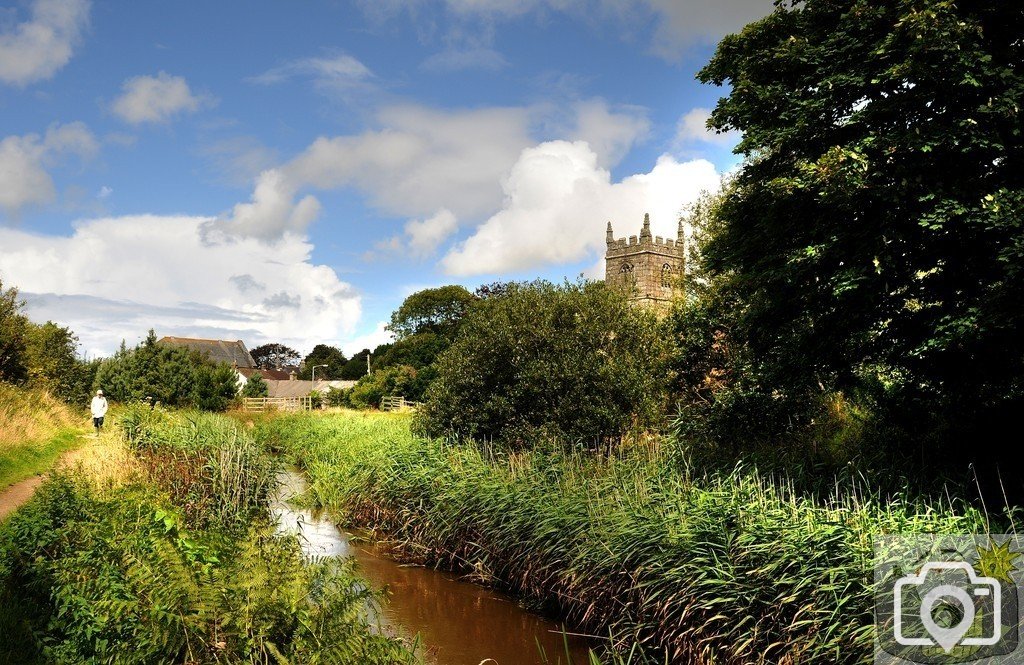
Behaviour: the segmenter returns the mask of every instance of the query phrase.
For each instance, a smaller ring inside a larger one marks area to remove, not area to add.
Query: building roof
[[[254,375],[259,374],[266,380],[289,380],[290,376],[290,370],[248,368],[238,367],[238,372],[248,379]]]
[[[303,397],[309,395],[313,389],[313,382],[301,380],[267,380],[268,390],[268,397]]]
[[[237,365],[238,368],[253,368],[255,364],[245,345],[242,340],[229,341],[166,336],[158,340],[158,343],[179,347],[186,348],[204,355],[212,361]]]
[[[268,397],[303,397],[309,395],[314,389],[325,394],[330,388],[341,389],[350,388],[355,385],[356,381],[347,381],[337,380],[333,381],[319,380],[315,382],[304,380],[267,380],[268,390]]]

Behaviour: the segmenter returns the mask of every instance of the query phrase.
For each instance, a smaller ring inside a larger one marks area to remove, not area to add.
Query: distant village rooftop
[[[239,340],[230,341],[166,336],[159,339],[158,343],[177,347],[186,348],[204,355],[212,361],[226,363],[241,368],[255,368],[255,363],[243,341]]]

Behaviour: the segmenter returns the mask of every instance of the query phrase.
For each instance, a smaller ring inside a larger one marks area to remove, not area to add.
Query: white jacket
[[[100,396],[96,396],[92,399],[91,406],[91,413],[94,418],[104,417],[108,409],[108,405],[105,397]]]

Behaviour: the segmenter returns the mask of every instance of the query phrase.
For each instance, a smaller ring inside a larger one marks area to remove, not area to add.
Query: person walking
[[[102,390],[97,390],[96,394],[91,403],[91,410],[95,432],[95,436],[98,436],[102,428],[104,421],[104,417],[108,409],[108,404],[105,398]]]

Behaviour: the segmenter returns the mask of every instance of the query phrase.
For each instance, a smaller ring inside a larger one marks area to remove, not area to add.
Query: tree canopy
[[[462,286],[449,285],[436,288],[422,290],[407,297],[399,308],[393,313],[388,327],[395,335],[398,340],[418,333],[431,332],[450,338],[454,336],[460,321],[476,297]]]
[[[302,368],[299,374],[299,379],[311,380],[313,375],[313,368],[319,366],[326,365],[326,367],[318,367],[316,376],[321,379],[336,379],[341,378],[341,373],[348,360],[344,355],[341,350],[336,347],[324,344],[317,344],[309,354],[303,359]]]
[[[281,343],[268,343],[253,348],[250,353],[257,367],[263,369],[296,368],[300,365],[301,355],[295,350]]]
[[[743,133],[738,149],[747,159],[720,208],[722,226],[703,249],[707,267],[741,299],[737,328],[764,372],[778,385],[793,389],[816,386],[849,386],[868,374],[884,384],[949,404],[995,405],[1006,399],[1020,399],[1024,388],[1021,293],[1024,288],[1024,139],[1021,109],[1024,104],[1024,10],[1019,3],[999,1],[902,0],[883,3],[866,0],[811,0],[778,4],[773,14],[724,39],[699,77],[703,82],[731,85],[731,93],[717,104],[708,126]]]
[[[24,312],[24,302],[19,298],[17,288],[11,287],[5,288],[0,281],[0,380],[11,383],[23,383],[47,390],[53,395],[70,403],[83,404],[88,398],[98,363],[80,360],[77,356],[78,337],[69,329],[48,321],[42,324],[31,322]]]

